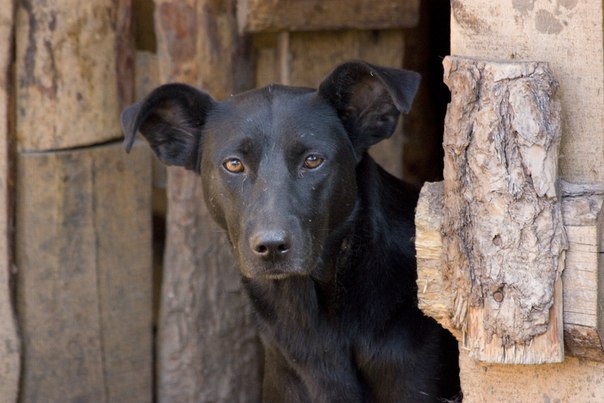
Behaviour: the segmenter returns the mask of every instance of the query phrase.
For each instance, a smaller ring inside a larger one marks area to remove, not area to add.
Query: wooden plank
[[[6,402],[16,402],[18,391],[20,367],[20,345],[15,324],[13,301],[11,297],[12,247],[11,239],[12,235],[11,180],[11,132],[13,127],[11,101],[11,76],[14,1],[5,1],[0,10],[0,394]]]
[[[604,137],[602,133],[604,129],[604,71],[602,67],[604,63],[603,5],[602,1],[565,1],[527,0],[508,2],[487,2],[480,0],[456,0],[452,2],[451,54],[485,59],[522,60],[538,60],[547,61],[560,84],[560,96],[562,104],[562,127],[563,135],[560,154],[560,174],[563,179],[578,183],[604,183]]]
[[[517,365],[491,365],[474,361],[463,349],[460,354],[460,376],[463,387],[464,401],[469,403],[496,402],[512,402],[516,403],[533,402],[569,402],[600,403],[604,394],[604,374],[601,363],[593,362],[572,357],[566,359],[564,364],[546,364],[537,366]]]
[[[191,172],[177,168],[168,170],[168,208],[166,245],[160,314],[158,380],[159,402],[252,402],[261,401],[262,353],[249,302],[246,297],[225,236],[212,220],[205,205],[199,177]],[[161,81],[181,81],[200,87],[217,99],[223,99],[231,94],[253,87],[253,71],[247,58],[250,53],[248,43],[238,35],[235,14],[236,1],[158,0],[156,4],[156,29]]]
[[[347,30],[335,32],[304,32],[282,33],[275,35],[264,34],[255,40],[255,47],[257,54],[257,87],[273,82],[316,88],[322,79],[338,64],[353,59],[361,59],[375,64],[402,68],[404,53],[404,34],[402,30],[389,30],[376,32]],[[383,167],[400,178],[402,171],[402,155],[404,138],[400,127],[391,138],[374,146],[370,152]]]
[[[560,139],[560,105],[556,98],[557,85],[547,64],[534,62],[487,62],[469,58],[447,57],[444,62],[446,82],[452,93],[445,122],[444,145],[445,151],[443,245],[444,269],[450,278],[456,302],[462,305],[460,315],[453,318],[454,324],[464,332],[464,343],[473,357],[487,362],[516,363],[560,362],[563,358],[562,303],[560,276],[563,269],[566,245],[560,202],[556,189],[557,158]]]
[[[123,106],[133,99],[134,65],[131,26],[131,0],[95,0],[83,2],[72,0],[45,2],[27,0],[20,2],[17,11],[16,52],[17,113],[16,132],[18,149],[39,151],[88,145],[120,138],[119,115]]]
[[[53,401],[98,401],[151,402],[151,273],[150,182],[149,151],[141,146],[130,156],[126,156],[120,143],[93,148],[49,153],[20,153],[18,157],[16,224],[16,262],[19,269],[17,288],[17,306],[24,350],[20,398],[22,402]]]
[[[350,29],[369,30],[395,28],[408,28],[417,24],[418,16],[419,0],[384,0],[377,2],[370,2],[362,0],[349,0],[345,2],[338,0],[237,0],[237,12],[239,27],[242,32],[312,31]]]

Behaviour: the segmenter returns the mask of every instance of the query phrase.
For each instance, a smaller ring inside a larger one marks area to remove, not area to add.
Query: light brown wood
[[[224,232],[214,224],[205,205],[199,176],[179,168],[168,169],[168,208],[166,245],[160,314],[158,384],[160,402],[255,402],[261,400],[262,354],[251,312],[251,306],[244,292]],[[219,100],[253,86],[253,70],[247,63],[248,45],[237,33],[234,0],[222,1],[170,1],[158,0],[156,4],[156,28],[160,74],[160,81],[181,81],[200,87]]]
[[[19,272],[17,287],[17,307],[24,352],[20,399],[24,402],[81,400],[88,401],[150,402],[152,397],[151,300],[150,156],[146,147],[139,147],[129,156],[124,154],[121,143],[78,150],[47,153],[20,153],[18,157],[16,224],[16,262]]]
[[[604,374],[601,363],[594,362],[573,357],[567,357],[563,364],[525,365],[491,365],[473,360],[463,349],[460,358],[460,374],[464,396],[463,403],[506,402],[513,403],[560,402],[600,403],[604,394]]]
[[[604,63],[604,33],[602,23],[604,16],[604,4],[600,1],[575,1],[515,0],[511,2],[486,2],[482,0],[456,0],[452,2],[451,37],[451,54],[485,59],[510,60],[540,60],[548,63],[560,84],[560,96],[563,107],[562,122],[563,133],[560,155],[560,174],[562,179],[577,183],[604,183],[603,157],[604,153],[604,107],[604,71],[602,67]]]
[[[560,105],[556,98],[557,84],[546,64],[533,62],[516,63],[490,62],[448,56],[444,62],[444,77],[452,95],[445,121],[444,146],[445,150],[443,244],[444,268],[450,280],[455,302],[454,325],[462,331],[464,346],[470,349],[470,356],[487,362],[518,363],[560,362],[563,358],[561,274],[566,246],[559,198],[556,191],[557,158],[560,139]]]
[[[43,2],[29,0],[20,2],[17,10],[16,51],[16,68],[17,120],[16,129],[17,145],[20,150],[40,151],[88,145],[120,138],[119,115],[123,106],[132,101],[134,59],[130,21],[131,7],[130,0],[96,0],[83,2],[75,0]]]
[[[11,179],[12,175],[11,164],[11,140],[13,124],[12,120],[11,95],[12,84],[11,75],[14,1],[10,0],[4,2],[0,10],[0,395],[5,402],[9,403],[16,402],[18,391],[20,367],[20,343],[16,330],[11,289],[12,265],[12,236]]]
[[[418,18],[419,0],[385,0],[370,2],[362,0],[267,0],[237,0],[239,28],[243,32],[275,32],[283,30],[292,31],[313,31],[350,29],[369,30],[395,28],[407,28],[417,24]]]

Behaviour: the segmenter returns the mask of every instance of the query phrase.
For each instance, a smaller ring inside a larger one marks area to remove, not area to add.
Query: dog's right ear
[[[127,152],[131,150],[137,131],[141,132],[161,161],[167,165],[173,165],[182,166],[190,170],[199,171],[199,165],[201,133],[209,111],[214,107],[215,102],[209,95],[190,86],[183,84],[167,84],[157,88],[143,100],[132,105],[124,110],[121,115],[121,123],[125,136],[124,144]]]

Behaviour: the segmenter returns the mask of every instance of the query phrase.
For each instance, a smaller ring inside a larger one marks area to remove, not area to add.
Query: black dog
[[[184,84],[168,84],[155,89],[147,98],[125,110],[121,117],[128,151],[139,129],[164,164],[182,166],[201,174],[206,202],[216,222],[227,231],[247,291],[257,313],[266,356],[263,400],[270,402],[408,402],[431,401],[452,397],[459,392],[457,345],[450,335],[418,310],[416,302],[416,271],[414,245],[414,210],[418,196],[417,191],[387,173],[367,155],[368,147],[392,135],[401,112],[410,109],[420,78],[413,72],[374,66],[363,62],[350,62],[339,66],[314,90],[273,85],[216,102],[208,95]]]

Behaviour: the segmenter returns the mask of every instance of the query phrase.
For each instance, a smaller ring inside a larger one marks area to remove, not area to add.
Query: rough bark
[[[564,225],[568,240],[568,249],[566,253],[565,266],[562,276],[563,284],[564,340],[569,352],[574,356],[604,362],[604,351],[602,341],[602,311],[604,307],[604,296],[598,290],[604,280],[601,265],[604,248],[601,230],[602,226],[604,199],[604,186],[571,184],[562,182],[562,208]],[[462,342],[462,332],[454,326],[451,319],[458,314],[454,310],[454,295],[451,290],[451,286],[443,271],[442,244],[444,197],[444,189],[443,182],[426,183],[422,189],[416,212],[416,244],[418,267],[418,300],[420,308],[427,315],[434,318]]]
[[[121,143],[78,150],[47,153],[20,153],[18,157],[16,220],[16,263],[19,270],[17,285],[17,310],[23,341],[23,365],[20,400],[24,402],[55,401],[89,401],[150,402],[152,397],[151,338],[151,293],[150,162],[148,149],[140,146],[129,156],[123,153]]]
[[[17,13],[16,47],[17,145],[20,150],[50,150],[88,145],[120,138],[119,115],[124,104],[132,102],[133,88],[134,49],[132,45],[131,22],[131,0],[97,0],[84,2],[73,0],[41,2],[27,0],[19,2]],[[67,114],[75,118],[66,119]]]
[[[563,105],[562,122],[563,134],[560,153],[560,178],[574,183],[603,183],[604,132],[604,68],[604,54],[603,50],[604,38],[604,4],[600,1],[579,1],[515,0],[510,2],[475,0],[456,0],[451,2],[451,54],[459,56],[476,57],[493,60],[542,60],[548,63],[560,84],[560,99]]]
[[[445,82],[451,90],[452,96],[445,122],[444,145],[445,150],[443,243],[445,276],[449,278],[454,295],[455,313],[452,323],[464,333],[464,343],[473,357],[490,362],[557,362],[563,359],[561,296],[558,291],[566,244],[559,199],[556,190],[557,158],[560,139],[560,105],[555,96],[557,84],[546,64],[533,62],[517,63],[486,62],[452,57],[445,59]]]
[[[349,0],[344,3],[339,0],[316,0],[312,1],[302,0],[237,0],[239,28],[243,32],[309,31],[352,29],[369,30],[395,28],[404,28],[414,26],[418,20],[419,0],[390,0],[375,2],[369,2],[362,0]]]
[[[11,135],[12,125],[11,90],[12,86],[11,75],[14,1],[5,1],[0,10],[0,394],[6,402],[16,402],[17,396],[20,367],[20,345],[15,323],[13,302],[11,296],[12,258],[12,226],[11,219],[12,215],[11,200],[12,179],[11,160]]]
[[[159,332],[159,402],[255,402],[261,399],[262,356],[261,349],[251,314],[251,307],[242,289],[239,272],[235,267],[225,234],[213,223],[205,206],[199,177],[182,169],[168,169],[168,203],[167,232]],[[247,49],[245,40],[238,35],[235,14],[235,0],[175,1],[156,0],[156,22],[161,80],[186,82],[201,88],[218,100],[253,86],[250,67],[247,63]]]

